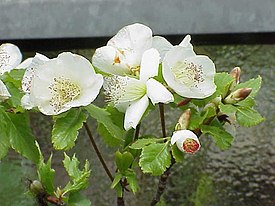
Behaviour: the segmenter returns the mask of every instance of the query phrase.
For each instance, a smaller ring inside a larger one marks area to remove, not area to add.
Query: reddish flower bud
[[[230,104],[234,104],[238,102],[243,100],[248,97],[252,90],[252,88],[241,88],[237,90],[228,95],[224,100],[224,102]]]

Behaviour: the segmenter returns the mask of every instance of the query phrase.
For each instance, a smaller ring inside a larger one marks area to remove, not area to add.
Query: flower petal
[[[179,45],[179,46],[192,49],[193,51],[193,46],[190,42],[191,40],[191,36],[190,35],[186,35],[185,37]]]
[[[156,49],[152,48],[150,49],[145,51],[143,54],[140,67],[140,79],[141,81],[145,81],[152,77],[156,76],[158,73],[159,62],[160,58],[159,53]]]
[[[163,103],[167,103],[175,101],[174,100],[174,98],[172,94],[159,82],[154,79],[149,79],[146,83],[147,91],[147,95],[150,99],[153,104],[159,103],[159,102]]]
[[[92,58],[92,62],[94,66],[102,71],[110,74],[121,75],[129,74],[130,73],[130,69],[129,68],[125,62],[123,55],[115,48],[110,46],[105,46],[97,49],[96,50]]]
[[[159,36],[154,36],[153,38],[152,47],[156,49],[157,49],[160,54],[161,60],[162,61],[166,53],[171,49],[172,49],[173,45],[163,37]]]
[[[183,147],[183,142],[184,144],[185,140],[190,139],[194,140],[198,145],[199,147],[197,149],[198,151],[200,147],[200,143],[198,138],[192,131],[188,130],[179,130],[174,132],[171,139],[171,143],[172,145],[176,143],[178,148],[183,152],[186,152]]]
[[[108,41],[107,46],[111,46],[116,48],[122,51],[126,50],[134,50],[138,52],[140,56],[141,56],[144,51],[152,47],[152,30],[148,27],[144,25],[139,23],[135,23],[124,27],[120,30],[118,32],[115,36]]]
[[[140,121],[149,104],[149,101],[147,96],[145,94],[141,99],[131,104],[127,109],[125,114],[124,125],[125,130],[130,130],[128,129],[134,128],[134,130]]]
[[[0,80],[0,102],[1,102],[9,98],[10,96],[11,98],[11,96],[4,83]]]
[[[9,72],[13,69],[17,67],[20,63],[22,59],[22,55],[18,47],[15,45],[9,43],[5,43],[0,46],[0,75],[4,74],[5,72]]]

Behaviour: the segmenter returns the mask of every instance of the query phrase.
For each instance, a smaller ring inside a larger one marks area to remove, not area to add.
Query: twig
[[[136,128],[134,137],[134,141],[138,139],[140,130],[140,126],[141,124],[142,123],[138,124]]]
[[[91,142],[94,149],[102,165],[110,180],[113,181],[114,179],[104,160],[97,146],[95,141],[94,140],[93,136],[90,129],[89,130],[89,125],[88,127],[87,123],[84,122],[84,126],[86,130]]]
[[[163,103],[159,103],[159,108],[161,121],[162,133],[163,137],[166,137],[166,132],[165,123],[164,108],[164,104]]]
[[[117,197],[117,206],[125,206],[125,204],[123,196],[121,197]]]

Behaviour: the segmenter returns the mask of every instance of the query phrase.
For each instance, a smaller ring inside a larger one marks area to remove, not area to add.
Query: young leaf
[[[6,125],[5,129],[1,133],[6,135],[5,139],[8,138],[10,142],[10,144],[12,148],[23,156],[36,163],[38,163],[39,159],[39,153],[37,148],[35,144],[35,139],[31,132],[30,128],[27,114],[14,114],[8,113],[1,109],[0,111],[0,115],[3,119]]]
[[[93,117],[97,122],[102,124],[103,125],[98,128],[101,128],[97,131],[102,135],[105,135],[104,139],[108,138],[111,142],[112,138],[116,139],[113,141],[119,141],[123,142],[123,139],[125,132],[122,128],[116,125],[111,118],[110,113],[104,109],[103,109],[91,104],[91,105],[85,107],[86,111],[87,110],[91,117]],[[102,129],[104,126],[105,128],[108,132],[102,132],[103,129]]]
[[[127,182],[128,182],[131,189],[134,194],[137,192],[138,192],[139,189],[137,177],[136,173],[132,170],[128,170],[125,172],[125,176],[127,180]]]
[[[215,85],[217,86],[216,91],[214,94],[215,96],[219,96],[221,95],[223,99],[226,96],[232,83],[234,80],[234,78],[230,75],[228,73],[224,73],[224,72],[222,73],[216,73],[215,78]]]
[[[133,155],[129,152],[120,153],[118,150],[115,154],[115,161],[118,168],[120,172],[123,172],[127,170],[131,165],[134,159]]]
[[[70,109],[67,113],[66,115],[56,119],[56,120],[53,127],[52,134],[52,140],[54,148],[58,150],[66,150],[71,148],[76,144],[74,143],[77,138],[79,129],[82,128],[83,122],[85,122],[87,118],[87,115],[80,109]]]
[[[249,97],[255,97],[261,86],[262,79],[261,76],[258,76],[255,80],[254,78],[242,83],[239,84],[233,89],[236,90],[240,88],[252,88],[252,92],[250,93]]]
[[[44,163],[44,159],[40,150],[38,143],[36,142],[37,147],[39,151],[40,156],[39,161],[39,162],[37,165],[37,171],[39,179],[45,189],[47,193],[51,195],[54,194],[54,180],[55,170],[51,168],[51,161],[52,157],[51,155],[47,162],[48,163]]]
[[[235,104],[239,106],[251,108],[252,107],[255,105],[255,102],[253,98],[248,96],[247,98]]]
[[[254,126],[264,121],[264,118],[255,110],[251,108],[243,107],[238,107],[238,109],[236,113],[236,118],[238,123],[242,126],[249,127]]]
[[[142,151],[140,158],[139,164],[141,168],[144,173],[150,173],[155,176],[161,175],[170,165],[171,163],[171,157],[170,153],[168,149],[168,142],[166,143],[159,143],[151,144],[143,148]]]
[[[77,193],[73,193],[69,195],[68,205],[69,204],[71,206],[91,206],[91,201],[88,199],[83,195],[79,192],[75,192]]]
[[[13,107],[20,107],[21,105],[21,99],[23,96],[23,94],[20,89],[16,87],[13,83],[9,82],[5,84],[7,85],[6,86],[11,95],[12,96],[8,99],[8,103]]]
[[[202,133],[205,134],[210,134],[214,140],[217,146],[222,150],[228,149],[231,145],[234,139],[234,137],[223,129],[224,128],[214,126],[202,125],[201,128]]]
[[[141,138],[143,139],[139,139],[134,142],[130,147],[130,148],[135,149],[141,149],[152,143],[154,143],[161,140],[162,139],[154,138]]]
[[[219,107],[220,111],[225,114],[231,114],[236,112],[237,111],[237,107],[236,107],[232,105],[228,104],[224,105],[226,104],[220,104]]]
[[[65,158],[64,157],[63,164],[67,172],[70,177],[71,181],[67,184],[63,190],[63,194],[70,192],[77,192],[83,189],[87,188],[90,175],[91,172],[89,168],[89,164],[87,160],[86,161],[83,170],[80,170],[79,167],[79,162],[75,156],[75,155],[70,159],[71,158],[67,156],[65,152],[64,154]]]
[[[111,188],[114,189],[119,183],[123,176],[120,172],[117,172],[115,175],[114,179],[111,185]]]

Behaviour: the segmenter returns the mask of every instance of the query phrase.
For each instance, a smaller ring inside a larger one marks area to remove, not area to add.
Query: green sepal
[[[78,130],[82,128],[83,124],[86,120],[87,119],[87,115],[80,109],[71,108],[68,112],[67,111],[65,116],[63,113],[61,117],[57,117],[53,126],[52,135],[52,141],[53,145],[56,150],[67,150],[73,147],[78,136]]]
[[[171,157],[170,153],[168,149],[168,142],[165,143],[157,143],[151,144],[143,148],[140,157],[139,164],[141,168],[144,173],[150,173],[154,176],[156,176],[160,175],[170,166],[171,162]]]
[[[176,162],[179,163],[183,161],[184,159],[184,153],[178,149],[177,145],[175,144],[171,146],[171,148],[172,154]]]

